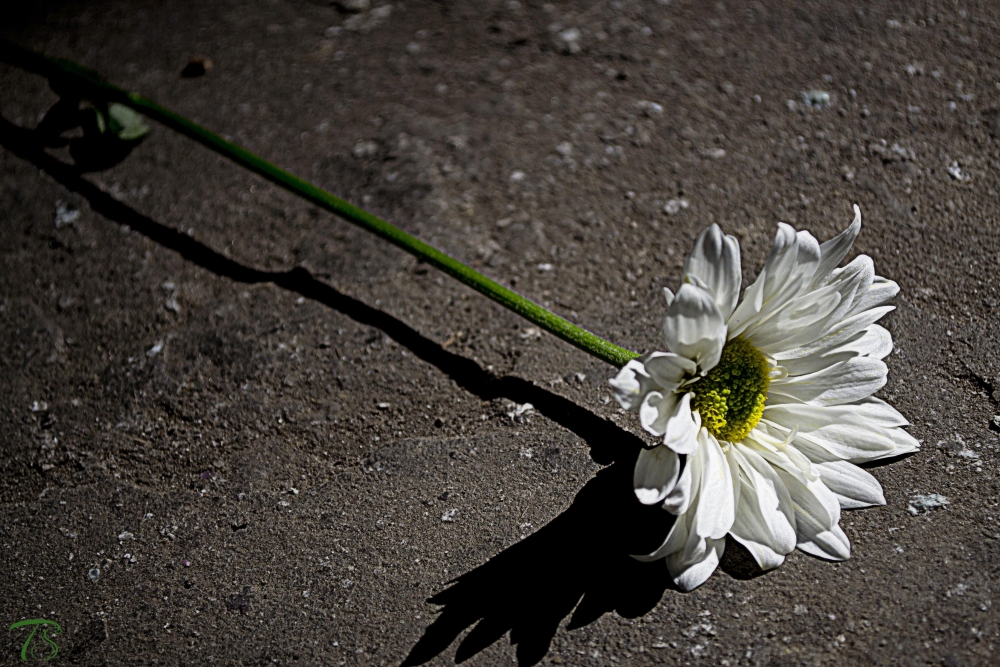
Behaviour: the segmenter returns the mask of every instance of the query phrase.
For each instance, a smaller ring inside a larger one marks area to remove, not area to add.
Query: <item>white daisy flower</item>
[[[822,245],[810,234],[782,223],[764,268],[738,305],[741,278],[739,242],[714,224],[700,235],[684,267],[683,283],[676,295],[665,289],[668,308],[664,329],[667,352],[652,352],[629,362],[610,383],[621,406],[638,413],[642,428],[662,439],[662,445],[641,451],[634,472],[635,493],[642,504],[659,504],[678,517],[661,547],[640,560],[664,559],[677,586],[686,592],[702,584],[718,566],[728,534],[747,548],[763,570],[778,567],[793,549],[836,561],[850,556],[850,542],[839,525],[841,509],[885,504],[880,484],[856,464],[917,451],[919,443],[901,427],[909,425],[899,412],[872,395],[886,383],[888,369],[882,359],[892,351],[891,334],[875,322],[894,308],[884,304],[898,292],[897,283],[875,275],[872,259],[862,254],[843,268],[837,268],[861,230],[860,209],[855,205],[855,219],[847,230]]]

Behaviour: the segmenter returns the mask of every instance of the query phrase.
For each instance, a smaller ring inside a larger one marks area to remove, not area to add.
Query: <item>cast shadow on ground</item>
[[[449,351],[396,318],[337,291],[299,267],[286,272],[264,272],[231,260],[192,238],[134,210],[83,178],[79,167],[64,163],[45,152],[43,138],[0,117],[0,145],[44,171],[61,185],[87,199],[93,211],[144,236],[217,275],[242,283],[271,283],[323,304],[365,325],[378,328],[427,363],[432,364],[466,390],[484,400],[504,398],[520,403],[532,403],[537,411],[579,436],[588,444],[593,461],[606,466],[580,490],[570,507],[547,525],[456,580],[428,601],[444,608],[411,651],[403,664],[419,665],[443,653],[464,631],[471,629],[458,646],[455,661],[460,663],[490,646],[509,631],[520,665],[533,665],[543,659],[560,624],[570,613],[569,629],[582,627],[612,611],[629,618],[647,614],[673,585],[662,562],[640,563],[629,555],[650,552],[661,544],[674,518],[658,508],[639,505],[632,491],[632,468],[643,443],[639,438],[568,400],[518,377],[496,377],[473,361]],[[743,580],[761,574],[748,554],[730,540],[721,569]]]

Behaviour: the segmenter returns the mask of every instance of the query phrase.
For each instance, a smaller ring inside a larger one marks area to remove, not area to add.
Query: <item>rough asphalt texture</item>
[[[676,288],[684,255],[703,226],[717,221],[741,240],[746,281],[761,267],[779,220],[828,238],[849,223],[855,201],[866,218],[856,246],[903,289],[886,324],[897,342],[883,396],[911,419],[921,452],[871,470],[884,486],[887,506],[843,514],[854,557],[837,565],[796,553],[778,570],[763,575],[732,542],[720,572],[690,595],[672,589],[662,563],[638,564],[628,556],[657,546],[668,528],[665,512],[639,507],[631,493],[631,468],[644,437],[609,397],[611,368],[553,338],[392,247],[306,204],[161,126],[117,166],[79,174],[67,149],[41,151],[31,129],[57,98],[42,78],[0,65],[0,502],[0,584],[3,624],[45,616],[62,625],[56,664],[446,664],[988,665],[1000,660],[1000,439],[991,426],[1000,398],[999,293],[1000,7],[990,2],[833,3],[595,1],[562,3],[404,0],[358,12],[306,0],[22,3],[6,10],[0,33],[26,46],[86,64],[395,223],[614,342],[642,351],[658,347],[664,285]],[[24,629],[1,633],[2,664],[18,664]],[[936,493],[951,503],[909,512],[914,495]],[[212,61],[203,76],[180,76],[198,56]]]

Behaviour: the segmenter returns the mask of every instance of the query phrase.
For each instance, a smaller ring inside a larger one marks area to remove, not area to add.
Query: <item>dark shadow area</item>
[[[419,666],[440,654],[465,630],[472,628],[458,646],[454,660],[461,664],[509,633],[520,665],[534,665],[543,659],[562,620],[571,614],[568,629],[583,627],[612,611],[630,619],[646,614],[658,603],[666,589],[673,586],[663,562],[640,563],[629,556],[633,553],[648,553],[662,543],[673,517],[657,507],[643,507],[636,500],[632,490],[633,456],[600,471],[577,495],[570,508],[528,538],[512,546],[479,567],[455,579],[450,587],[428,600],[444,607],[402,664]]]
[[[441,653],[465,630],[473,628],[457,647],[456,662],[471,658],[509,632],[521,665],[533,665],[543,658],[560,623],[571,614],[569,628],[583,627],[612,611],[626,617],[639,617],[652,609],[672,583],[662,562],[640,563],[629,554],[648,553],[660,545],[674,518],[659,508],[640,505],[632,492],[632,470],[643,441],[617,426],[562,397],[518,377],[495,377],[471,360],[448,351],[398,319],[337,291],[300,267],[286,272],[265,272],[241,264],[121,203],[82,177],[78,167],[66,164],[45,152],[43,138],[0,117],[0,145],[39,168],[68,189],[86,198],[94,211],[141,234],[215,274],[241,283],[271,283],[333,308],[360,323],[379,329],[424,361],[438,368],[464,389],[484,400],[506,398],[519,403],[532,403],[537,411],[587,441],[592,458],[601,465],[611,464],[584,486],[568,509],[543,528],[460,578],[429,601],[445,607],[404,662],[409,665],[423,664]]]
[[[866,461],[854,464],[863,469],[869,469],[878,468],[900,462],[909,458],[918,453],[918,451],[914,451],[872,461]]]
[[[34,27],[45,22],[56,10],[65,5],[80,4],[77,0],[37,0],[33,2],[22,2],[12,3],[4,8],[4,21],[2,27],[4,33],[20,36],[26,27]]]
[[[742,580],[750,580],[764,575],[768,573],[760,568],[756,561],[748,550],[731,536],[727,534],[725,551],[719,563],[719,569],[735,579]]]

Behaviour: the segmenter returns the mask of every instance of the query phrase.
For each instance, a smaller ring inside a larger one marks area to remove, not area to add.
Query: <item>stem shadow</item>
[[[661,544],[674,518],[658,508],[640,505],[632,492],[631,474],[642,443],[641,439],[567,399],[517,377],[496,377],[473,361],[447,350],[400,320],[336,290],[300,267],[284,272],[267,272],[243,265],[125,205],[82,177],[80,167],[69,165],[44,152],[45,139],[0,117],[0,146],[38,167],[66,188],[86,198],[94,211],[145,236],[220,277],[248,284],[271,283],[332,308],[362,324],[378,328],[422,360],[438,368],[464,389],[484,400],[504,398],[520,403],[532,403],[536,410],[586,441],[593,461],[606,466],[580,490],[570,507],[543,528],[457,579],[428,601],[444,607],[402,664],[420,665],[443,653],[463,631],[472,628],[459,645],[455,658],[460,663],[484,650],[509,632],[521,665],[533,665],[543,659],[560,624],[571,613],[568,629],[583,627],[612,611],[631,619],[649,612],[672,584],[663,563],[639,563],[630,554],[650,552]]]
[[[305,268],[299,267],[283,272],[269,272],[246,266],[221,254],[181,232],[164,225],[120,202],[81,176],[81,168],[63,162],[45,152],[45,144],[33,131],[22,128],[0,116],[0,144],[17,156],[32,163],[65,187],[87,199],[94,211],[145,236],[160,245],[176,252],[189,261],[221,277],[248,284],[271,283],[332,308],[360,323],[379,329],[422,360],[438,368],[464,389],[484,400],[504,398],[521,403],[530,402],[537,411],[585,440],[590,445],[592,460],[604,466],[624,455],[634,458],[643,444],[640,439],[567,399],[544,389],[524,379],[510,376],[497,377],[472,360],[447,350],[397,318],[342,293],[316,278]]]

